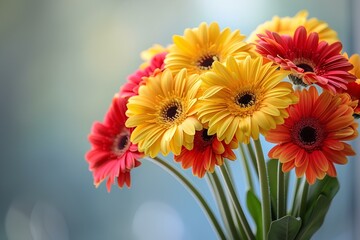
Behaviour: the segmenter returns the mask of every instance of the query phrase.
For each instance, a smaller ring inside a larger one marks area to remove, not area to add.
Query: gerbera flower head
[[[319,95],[315,87],[310,87],[310,89],[296,92],[299,98],[299,102],[291,106],[287,109],[289,116],[282,125],[278,125],[276,129],[270,130],[265,140],[278,144],[270,150],[268,157],[278,159],[283,163],[282,170],[285,172],[295,168],[297,177],[302,177],[305,173],[308,183],[313,184],[318,179],[323,179],[326,174],[333,177],[337,176],[334,164],[347,164],[347,156],[355,155],[355,153],[350,145],[344,142],[356,138],[358,134],[357,129],[358,125],[352,116],[353,110],[350,97],[346,94],[333,95],[326,91]]]
[[[127,105],[128,109],[126,114],[129,118],[126,122],[126,126],[135,128],[131,136],[131,141],[138,144],[140,151],[144,151],[146,155],[154,157],[160,152],[166,156],[171,150],[176,156],[180,154],[182,146],[191,149],[193,145],[193,139],[196,130],[201,130],[202,126],[196,116],[195,104],[197,100],[196,95],[201,83],[197,75],[188,76],[186,69],[182,70],[174,77],[170,70],[166,69],[162,72],[159,71],[155,76],[146,79],[146,85],[141,86],[139,90],[139,95],[131,97]]]
[[[203,74],[211,69],[213,62],[225,62],[228,56],[232,56],[239,60],[244,58],[249,55],[253,55],[253,46],[244,42],[245,36],[240,34],[239,30],[234,31],[232,32],[228,27],[221,31],[219,26],[215,21],[209,25],[202,22],[198,28],[186,29],[183,36],[179,36],[177,35],[173,37],[174,44],[169,49],[169,53],[165,60],[165,67],[171,69],[175,75],[183,68],[187,69],[189,74]]]
[[[202,178],[207,171],[213,173],[216,165],[221,166],[224,162],[225,159],[234,160],[237,158],[232,149],[238,148],[238,141],[234,138],[228,145],[223,141],[217,139],[216,135],[208,135],[208,130],[205,128],[199,131],[196,131],[194,139],[194,147],[190,150],[183,147],[181,153],[175,156],[174,157],[176,162],[181,162],[183,168],[188,169],[186,168],[192,167],[192,171],[195,176]]]
[[[123,97],[128,98],[135,95],[138,95],[138,91],[139,87],[145,83],[144,78],[151,76],[154,74],[155,70],[160,69],[161,71],[164,67],[164,60],[166,56],[167,52],[166,51],[155,54],[154,56],[153,56],[145,68],[141,69],[142,68],[139,69],[134,73],[129,76],[127,82],[121,87],[120,91],[120,95]]]
[[[349,62],[355,67],[349,72],[356,76],[356,80],[355,82],[351,82],[347,84],[347,90],[344,92],[347,92],[351,97],[354,101],[357,101],[354,111],[354,115],[356,118],[360,118],[360,55],[358,54],[354,54],[349,58]],[[349,56],[345,55],[347,59],[348,57]]]
[[[339,41],[336,31],[330,28],[327,23],[316,18],[312,18],[308,19],[308,12],[305,10],[303,10],[298,12],[295,16],[291,17],[288,16],[280,18],[279,16],[274,16],[271,21],[267,21],[256,28],[250,35],[248,39],[248,43],[249,42],[255,43],[258,38],[256,34],[265,34],[266,31],[275,32],[281,35],[287,35],[292,36],[297,28],[300,26],[304,26],[307,32],[317,32],[319,36],[320,41],[326,41],[330,43],[334,42]]]
[[[127,100],[116,95],[113,99],[112,104],[106,115],[103,123],[99,122],[94,122],[89,138],[92,147],[85,157],[89,164],[89,168],[93,173],[95,187],[99,186],[102,181],[107,178],[106,188],[110,193],[111,187],[117,177],[118,187],[123,187],[125,183],[129,188],[131,184],[130,172],[133,168],[137,167],[141,164],[139,160],[144,155],[138,151],[137,145],[130,141],[130,136],[133,129],[125,127],[125,122],[127,118],[125,115]]]
[[[140,65],[140,69],[144,69],[150,65],[151,65],[152,60],[156,55],[166,53],[168,52],[168,47],[165,47],[159,44],[154,44],[153,46],[141,52],[141,59],[145,62]]]
[[[198,113],[200,120],[204,123],[209,123],[208,135],[216,134],[220,141],[225,140],[225,144],[229,144],[235,136],[238,141],[248,143],[250,138],[259,139],[259,133],[264,134],[270,129],[275,128],[277,124],[283,123],[284,117],[288,116],[285,109],[291,104],[295,103],[297,99],[293,93],[292,84],[280,81],[289,73],[283,70],[279,70],[271,63],[263,64],[262,57],[252,58],[248,57],[243,61],[237,62],[234,58],[229,57],[225,65],[218,62],[214,62],[213,71],[206,73],[202,78],[205,91],[199,102]]]
[[[294,84],[309,85],[314,83],[333,93],[340,92],[346,89],[346,84],[355,80],[355,77],[349,72],[353,67],[351,63],[341,54],[342,45],[339,41],[329,45],[326,41],[319,42],[319,38],[318,33],[313,32],[308,35],[306,29],[301,26],[295,32],[293,37],[286,35],[280,35],[274,32],[267,31],[265,35],[262,34],[258,35],[260,39],[256,45],[258,53],[277,64],[283,69],[292,71],[289,77]]]

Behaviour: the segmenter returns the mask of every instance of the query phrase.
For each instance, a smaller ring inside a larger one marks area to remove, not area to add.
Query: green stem
[[[285,185],[285,181],[284,174],[282,170],[282,164],[279,160],[278,162],[277,181],[278,182],[277,191],[277,219],[279,219],[284,216],[285,216],[286,212],[286,202]]]
[[[228,232],[231,233],[232,239],[244,239],[244,236],[240,236],[237,228],[234,221],[233,216],[229,207],[228,201],[227,199],[220,181],[215,171],[213,172],[215,173],[208,173],[206,174],[209,186],[212,191],[213,194],[221,214],[224,224],[227,229]]]
[[[177,170],[175,168],[165,161],[158,157],[154,157],[156,158],[145,158],[156,164],[160,166],[169,173],[173,175],[176,179],[186,187],[198,201],[200,205],[206,214],[209,220],[216,231],[217,234],[220,239],[225,240],[227,239],[219,223],[211,209],[206,201],[199,191],[195,188],[193,184]]]
[[[299,189],[301,185],[302,178],[297,178],[296,180],[296,184],[294,190],[293,198],[293,202],[291,211],[291,215],[296,217],[298,212],[299,206],[298,201],[298,197]]]
[[[242,158],[243,165],[245,170],[245,173],[248,184],[248,188],[253,192],[254,192],[254,188],[252,179],[251,170],[249,164],[249,160],[246,156],[244,148],[242,143],[241,142],[239,147]]]
[[[288,204],[289,188],[290,174],[291,173],[287,172],[285,174],[285,199],[284,203],[285,207],[284,206],[285,212],[286,215],[287,213]]]
[[[220,168],[220,171],[224,180],[226,188],[230,194],[230,197],[232,202],[234,206],[239,219],[244,230],[245,231],[246,239],[254,239],[254,236],[247,220],[237,196],[233,185],[230,178],[227,170],[223,164]]]
[[[309,185],[306,180],[304,177],[304,179],[302,191],[301,203],[300,206],[299,215],[303,220],[306,212],[307,200],[307,199],[309,187]]]
[[[252,145],[250,141],[247,145],[248,150],[250,157],[252,163],[257,175],[258,178],[259,176],[259,172],[257,167],[256,156]]]
[[[259,178],[261,193],[262,211],[263,233],[263,240],[267,239],[267,236],[269,229],[271,221],[271,213],[270,196],[268,178],[267,174],[266,165],[260,140],[258,139],[259,140],[254,140],[255,144],[257,165],[259,173]]]

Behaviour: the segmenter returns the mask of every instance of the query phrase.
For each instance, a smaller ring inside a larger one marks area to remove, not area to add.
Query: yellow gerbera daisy
[[[139,95],[131,97],[128,101],[126,114],[129,118],[126,122],[126,127],[136,127],[131,135],[131,142],[138,144],[139,150],[154,158],[160,151],[163,155],[167,155],[170,151],[177,155],[180,154],[182,146],[190,150],[193,146],[193,140],[196,130],[202,130],[202,125],[195,116],[196,112],[194,106],[197,100],[196,95],[201,84],[198,75],[194,75],[188,76],[185,68],[174,77],[171,71],[167,69],[162,72],[159,71],[147,79],[145,84],[139,88]]]
[[[240,34],[239,30],[231,32],[230,28],[226,28],[221,32],[219,26],[215,21],[209,25],[202,22],[198,28],[186,29],[183,36],[179,36],[177,35],[173,37],[174,44],[169,49],[169,53],[166,57],[165,62],[165,67],[171,69],[175,74],[183,68],[187,69],[189,74],[201,74],[211,69],[212,63],[215,61],[224,62],[228,56],[233,56],[237,59],[243,59],[250,54],[251,55],[255,54],[252,52],[253,46],[244,42],[245,36]]]
[[[317,32],[319,36],[320,41],[326,41],[330,43],[334,42],[339,41],[336,31],[330,28],[326,22],[321,21],[316,18],[307,19],[309,14],[306,10],[302,10],[297,13],[294,17],[289,17],[289,16],[281,18],[278,16],[274,16],[271,21],[268,21],[258,26],[250,35],[247,42],[254,42],[258,39],[257,34],[265,34],[266,30],[268,30],[272,32],[276,32],[281,35],[284,34],[292,36],[297,28],[300,26],[304,26],[308,33]]]
[[[237,62],[234,58],[229,57],[225,65],[217,62],[213,64],[213,71],[204,74],[202,78],[203,85],[206,90],[198,103],[198,113],[200,120],[204,123],[208,123],[209,128],[208,130],[209,136],[216,133],[220,141],[225,139],[225,143],[229,144],[234,136],[241,142],[248,143],[250,138],[258,139],[260,133],[265,135],[268,130],[275,128],[277,124],[281,124],[288,115],[285,109],[291,104],[296,102],[297,98],[293,93],[292,85],[287,82],[281,82],[290,72],[282,70],[277,70],[277,66],[272,66],[272,63],[263,64],[262,58],[252,58],[248,57],[243,61]]]
[[[154,44],[154,45],[146,50],[142,51],[141,54],[141,58],[144,62],[141,64],[139,68],[142,69],[144,69],[150,65],[150,63],[154,56],[159,54],[168,52],[168,47],[165,47],[159,44]]]

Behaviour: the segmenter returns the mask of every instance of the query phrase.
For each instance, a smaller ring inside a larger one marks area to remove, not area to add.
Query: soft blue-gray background
[[[18,240],[73,239],[78,240],[119,239],[127,240],[136,239],[144,240],[161,239],[216,239],[215,235],[201,210],[188,192],[169,175],[157,167],[147,162],[132,172],[132,188],[120,190],[114,187],[111,193],[107,194],[104,183],[98,190],[92,186],[92,176],[84,159],[84,154],[89,148],[87,135],[94,120],[101,120],[109,105],[113,95],[129,74],[134,71],[141,62],[139,53],[156,42],[167,46],[173,34],[182,34],[185,28],[198,26],[200,22],[218,21],[222,28],[228,26],[247,35],[259,24],[275,15],[292,16],[301,9],[308,9],[311,16],[327,21],[338,33],[344,44],[345,50],[351,53],[360,46],[354,46],[360,39],[353,30],[359,31],[355,24],[360,3],[355,0],[271,0],[221,0],[178,0],[174,1],[152,0],[0,0],[0,145],[1,149],[0,176],[0,239]],[[349,165],[338,167],[341,189],[333,204],[324,226],[313,239],[356,239],[355,226],[360,225],[356,220],[357,201],[354,192],[359,188],[355,181],[357,163],[355,157]],[[205,182],[194,179],[195,183],[208,195]],[[239,181],[244,180],[240,174]]]

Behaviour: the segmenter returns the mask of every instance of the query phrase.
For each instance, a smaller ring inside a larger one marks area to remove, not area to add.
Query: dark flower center
[[[297,67],[299,67],[303,69],[305,73],[306,72],[314,72],[313,68],[309,65],[304,63],[300,63],[302,64],[298,64]]]
[[[202,70],[210,70],[214,61],[219,59],[218,58],[216,55],[206,55],[202,57],[198,62],[198,67]]]
[[[172,102],[168,105],[162,110],[162,117],[165,122],[172,122],[177,119],[181,115],[182,111],[182,107],[181,104],[175,101],[173,102]]]
[[[194,138],[194,148],[195,148],[199,151],[205,151],[205,149],[212,145],[213,141],[215,137],[215,135],[208,135],[208,129],[204,129],[200,131],[196,131]]]
[[[238,94],[238,95],[235,99],[236,105],[237,103],[240,107],[247,108],[245,107],[250,107],[255,104],[255,102],[256,98],[254,94],[250,92],[245,92]]]
[[[205,128],[202,132],[201,138],[202,136],[203,141],[208,142],[212,140],[214,136],[215,135],[208,135],[208,130],[206,129]]]
[[[129,141],[129,139],[127,135],[124,135],[123,137],[122,135],[118,141],[118,142],[117,146],[118,150],[123,150],[127,145]]]
[[[325,130],[323,126],[319,121],[318,119],[312,118],[304,118],[296,122],[291,131],[291,135],[292,141],[298,145],[300,147],[309,152],[311,152],[322,147],[323,142],[326,136],[326,134]]]
[[[304,87],[305,87],[308,85],[304,83],[301,77],[291,74],[288,76],[291,81],[292,81],[294,85],[300,85]]]
[[[289,77],[289,78],[294,84],[295,85],[300,85],[305,87],[308,85],[303,82],[301,75],[294,74],[290,74]],[[315,72],[312,66],[306,63],[298,63],[300,64],[296,64],[296,66],[303,69],[304,71],[304,73],[309,72]]]
[[[316,143],[315,142],[317,138],[317,134],[316,129],[310,126],[306,126],[300,130],[299,136],[302,142],[306,145],[310,145],[314,143]]]
[[[171,119],[175,117],[177,113],[178,107],[176,106],[172,106],[168,108],[166,112],[166,114],[167,118],[171,118]]]
[[[130,145],[130,133],[128,129],[124,128],[123,128],[120,133],[116,136],[114,141],[112,150],[115,155],[120,156],[124,154]]]

